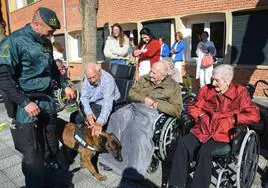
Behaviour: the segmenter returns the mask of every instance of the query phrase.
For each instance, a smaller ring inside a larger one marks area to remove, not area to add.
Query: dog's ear
[[[100,135],[99,138],[99,142],[100,150],[98,150],[102,153],[107,153],[108,152],[107,147],[108,138],[106,136]]]

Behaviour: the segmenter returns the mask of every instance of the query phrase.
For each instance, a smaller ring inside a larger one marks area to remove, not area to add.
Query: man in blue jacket
[[[56,81],[60,87],[65,89],[65,92],[68,98],[75,98],[75,94],[64,79],[60,77],[57,67],[53,59],[51,42],[46,37],[53,35],[56,29],[60,29],[60,23],[55,12],[47,8],[42,7],[35,11],[32,21],[22,28],[14,32],[3,40],[0,45],[0,89],[16,107],[13,115],[16,123],[15,129],[11,130],[15,148],[22,153],[23,157],[22,164],[22,170],[25,177],[25,183],[26,187],[34,188],[45,187],[44,163],[51,164],[57,170],[58,163],[56,159],[58,152],[58,141],[56,135],[56,115],[53,101],[42,98],[30,98],[29,95],[34,93],[41,95],[52,95],[53,92],[52,85]],[[42,136],[36,135],[38,131]]]

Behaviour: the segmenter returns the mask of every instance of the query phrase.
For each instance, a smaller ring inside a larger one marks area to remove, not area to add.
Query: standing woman
[[[183,36],[181,32],[176,32],[175,37],[175,41],[171,48],[171,52],[173,61],[175,63],[175,67],[180,74],[179,75],[179,82],[182,83],[182,78],[181,73],[182,65],[184,61],[184,53],[185,43],[183,39]]]
[[[114,64],[126,64],[126,62],[128,58],[129,40],[127,36],[123,33],[123,30],[121,26],[117,23],[116,23],[112,25],[112,31],[111,36],[108,37],[106,41],[104,50],[104,54],[109,63]]]
[[[133,51],[133,56],[135,57],[139,57],[138,66],[139,77],[143,76],[144,75],[149,74],[150,70],[152,65],[160,60],[160,51],[161,49],[159,41],[152,35],[151,31],[147,28],[142,28],[140,32],[141,39],[139,43],[137,48]]]
[[[165,42],[164,38],[161,36],[160,38],[159,36],[159,41],[161,49],[160,54],[160,59],[163,60],[161,59],[166,58],[170,56],[170,49],[169,47]]]
[[[209,54],[213,56],[217,55],[216,54],[216,49],[213,42],[208,40],[209,35],[208,32],[204,31],[201,35],[201,40],[198,44],[196,52],[197,57],[199,57],[196,60],[197,65],[196,74],[196,79],[200,78],[200,87],[202,87],[207,84],[210,84],[211,82],[212,73],[213,69],[213,65],[212,65],[209,67],[203,67],[202,64],[202,60],[205,55]]]

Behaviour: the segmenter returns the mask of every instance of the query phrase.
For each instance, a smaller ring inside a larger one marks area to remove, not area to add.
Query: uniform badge
[[[1,51],[0,57],[4,58],[9,57],[9,46],[10,45],[6,44],[2,46],[2,50]]]
[[[57,22],[58,21],[54,18],[51,18],[49,21],[49,25],[54,26],[56,26]]]

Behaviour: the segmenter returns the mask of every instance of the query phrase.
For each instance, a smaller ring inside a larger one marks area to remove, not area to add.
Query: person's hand
[[[76,94],[72,88],[68,87],[66,87],[64,91],[65,91],[66,97],[67,95],[68,100],[73,99],[77,98],[76,97]]]
[[[36,116],[40,113],[40,109],[36,103],[32,102],[29,103],[29,104],[24,107],[24,110],[28,113],[31,118],[32,116],[32,118]]]
[[[171,51],[172,54],[175,54],[176,52],[175,48],[174,50],[173,48]]]
[[[139,56],[141,53],[141,51],[139,50],[135,50],[134,53],[133,53],[135,57]]]
[[[154,108],[157,109],[158,103],[159,102],[154,102],[153,105]]]
[[[140,51],[141,53],[145,53],[149,50],[146,48],[142,49]]]
[[[209,49],[203,44],[201,44],[200,47],[201,51],[205,52],[206,51]]]
[[[92,129],[91,134],[92,132],[92,136],[99,136],[102,132],[102,125],[97,122],[95,122],[95,123],[89,126],[89,129],[90,127]]]
[[[96,120],[96,116],[94,114],[91,114],[87,115],[87,120],[89,124],[89,126],[93,125],[94,124]]]
[[[148,97],[145,97],[144,102],[146,104],[151,107],[151,105],[152,107],[155,102],[154,100]]]

